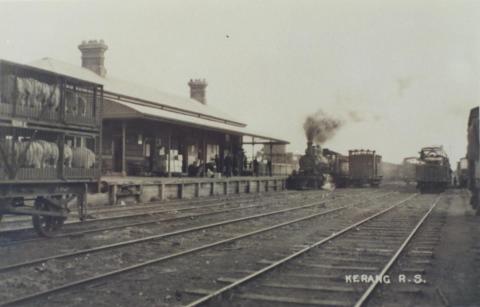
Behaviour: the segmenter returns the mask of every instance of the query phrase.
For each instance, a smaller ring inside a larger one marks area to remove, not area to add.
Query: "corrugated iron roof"
[[[253,131],[245,127],[235,126],[220,122],[211,121],[201,117],[194,117],[184,114],[171,112],[160,108],[127,102],[116,99],[106,99],[106,104],[113,103],[121,106],[116,111],[109,114],[108,118],[132,118],[139,117],[152,119],[167,122],[178,123],[195,127],[224,132],[240,135],[249,136],[262,139],[266,141],[271,141],[275,143],[288,144],[289,142],[276,137],[268,136],[264,134]]]
[[[118,97],[122,96],[136,100],[140,100],[148,104],[157,105],[171,108],[171,112],[180,111],[185,114],[191,113],[191,116],[203,115],[207,120],[212,117],[212,120],[224,120],[228,124],[246,126],[246,124],[239,121],[227,114],[209,105],[204,105],[197,101],[190,98],[177,96],[144,86],[124,81],[108,76],[104,78],[85,68],[67,63],[51,58],[43,58],[28,64],[31,66],[78,79],[103,85],[105,93]]]

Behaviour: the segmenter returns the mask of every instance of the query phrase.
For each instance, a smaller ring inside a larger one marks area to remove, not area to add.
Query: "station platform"
[[[102,176],[101,181],[102,189],[107,191],[109,204],[114,205],[123,199],[133,199],[137,202],[142,202],[160,201],[170,199],[187,199],[220,195],[251,193],[259,193],[285,190],[287,176],[262,176],[256,177],[250,176],[246,177],[240,176],[217,178],[195,177],[147,177],[125,176]]]

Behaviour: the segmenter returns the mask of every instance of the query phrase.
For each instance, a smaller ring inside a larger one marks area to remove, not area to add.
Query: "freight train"
[[[420,154],[416,168],[416,174],[417,188],[422,192],[430,192],[443,191],[451,184],[452,178],[452,173],[448,156],[447,155],[442,146],[429,146],[421,149],[419,153]]]
[[[321,189],[325,184],[330,182],[337,187],[345,187],[351,185],[360,186],[367,184],[376,187],[380,184],[382,177],[379,173],[381,160],[381,156],[370,150],[349,150],[349,157],[328,149],[321,150],[320,146],[308,142],[306,151],[299,161],[299,171],[295,172],[287,179],[287,188],[300,190],[309,189]]]
[[[85,198],[87,191],[94,191],[98,186],[101,168],[99,151],[101,147],[101,114],[103,98],[103,86],[82,80],[28,66],[0,60],[0,218],[5,214],[32,216],[32,222],[35,229],[41,236],[52,236],[60,228],[66,219],[72,205],[76,202],[80,218],[85,216]]]

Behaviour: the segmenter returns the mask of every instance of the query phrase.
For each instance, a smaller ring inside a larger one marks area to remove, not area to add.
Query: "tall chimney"
[[[305,153],[306,151],[306,155],[312,155],[313,153],[313,145],[312,141],[308,141],[307,143],[307,147]]]
[[[90,40],[88,41],[83,41],[78,47],[82,54],[82,67],[86,68],[94,72],[102,77],[105,77],[107,72],[104,65],[104,53],[108,48],[108,47],[103,40],[98,41],[96,40]]]
[[[190,88],[190,96],[191,98],[196,100],[203,104],[206,104],[206,88],[208,84],[205,79],[191,79],[188,84]]]

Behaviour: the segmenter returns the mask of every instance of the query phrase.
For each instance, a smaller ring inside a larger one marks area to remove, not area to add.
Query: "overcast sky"
[[[400,162],[403,157],[415,155],[423,145],[442,144],[455,161],[466,153],[466,126],[469,109],[478,104],[480,96],[480,1],[441,0],[405,1],[320,1],[281,0],[261,1],[78,1],[0,1],[0,58],[26,63],[46,56],[80,65],[80,53],[77,47],[82,40],[103,38],[110,49],[106,53],[106,66],[109,75],[158,88],[163,91],[185,96],[189,94],[187,83],[190,78],[206,78],[209,84],[207,91],[208,103],[226,111],[247,123],[251,128],[285,138],[291,142],[290,150],[304,152],[305,140],[302,125],[306,116],[321,109],[345,121],[344,125],[325,146],[344,153],[353,148],[376,149],[387,161]]]

